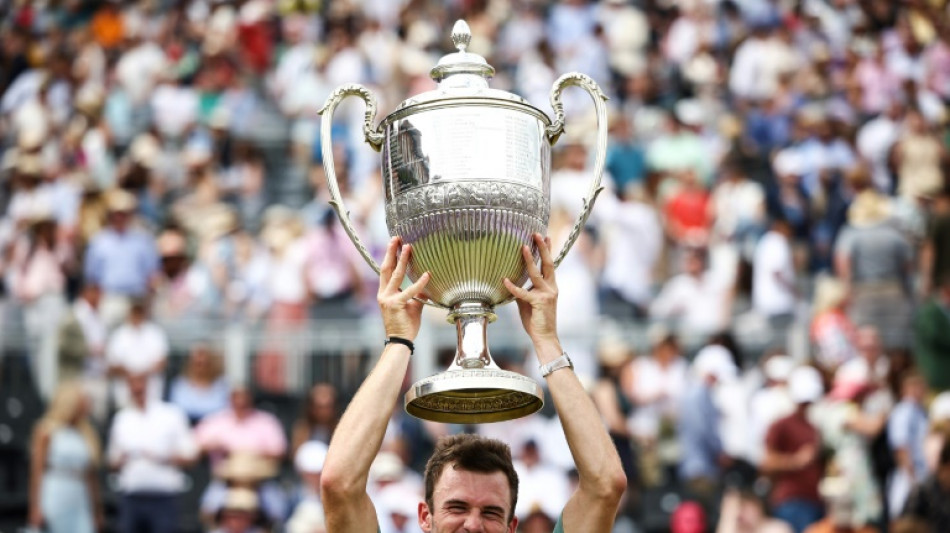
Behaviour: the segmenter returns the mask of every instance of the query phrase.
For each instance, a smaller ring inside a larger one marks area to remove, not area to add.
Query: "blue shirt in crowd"
[[[129,229],[121,233],[107,227],[97,234],[90,243],[85,260],[84,273],[86,279],[100,286],[104,292],[132,296],[141,296],[147,293],[149,280],[159,267],[159,258],[153,238],[143,230]]]
[[[719,475],[718,459],[723,450],[718,428],[720,415],[714,404],[711,388],[704,384],[687,388],[682,398],[677,430],[681,449],[681,460],[679,472],[681,479],[688,480],[699,478],[714,478]]]
[[[895,450],[903,448],[908,451],[913,464],[914,474],[917,480],[923,480],[928,474],[928,469],[926,459],[924,455],[924,443],[929,430],[929,423],[927,414],[921,404],[905,399],[896,405],[889,417],[887,428],[887,434],[891,449]]]

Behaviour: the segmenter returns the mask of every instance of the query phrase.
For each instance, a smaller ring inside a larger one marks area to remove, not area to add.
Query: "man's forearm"
[[[374,369],[366,379],[350,403],[334,432],[329,448],[322,476],[332,481],[335,490],[365,492],[369,469],[381,445],[392,410],[398,398],[410,358],[408,347],[398,344],[390,344],[384,350]]]
[[[593,514],[601,513],[604,523],[612,524],[618,503],[627,484],[617,452],[592,401],[575,373],[568,370],[558,370],[548,375],[546,379],[579,475],[579,491],[584,499],[581,503]],[[536,347],[541,364],[545,364],[561,356],[562,352],[559,342],[550,342]],[[565,513],[565,525],[571,523]]]

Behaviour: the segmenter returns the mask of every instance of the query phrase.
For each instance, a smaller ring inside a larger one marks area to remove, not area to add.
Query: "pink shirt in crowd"
[[[276,456],[283,455],[287,448],[287,441],[279,421],[271,414],[256,410],[242,419],[237,419],[233,410],[229,409],[206,417],[195,429],[196,440],[203,450],[225,451],[229,454],[236,451],[257,453],[261,455]]]

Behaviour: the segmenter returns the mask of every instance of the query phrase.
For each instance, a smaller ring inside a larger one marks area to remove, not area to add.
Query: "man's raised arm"
[[[547,374],[546,379],[579,474],[579,486],[568,502],[562,514],[562,523],[565,533],[609,532],[614,522],[620,499],[626,487],[626,479],[616,450],[593,402],[572,370],[560,369]],[[529,250],[525,246],[523,252],[533,286],[530,291],[516,286],[506,279],[504,284],[517,299],[521,319],[542,365],[557,361],[563,354],[556,330],[556,312],[557,290],[554,274],[555,269],[548,239],[535,235],[541,258],[541,270],[537,268]]]
[[[375,509],[366,491],[370,467],[381,446],[387,424],[397,401],[410,358],[410,349],[403,344],[388,343],[374,369],[366,379],[350,403],[335,431],[330,444],[321,479],[321,492],[329,533],[374,533],[378,527]],[[403,292],[399,289],[406,272],[411,252],[411,246],[403,246],[398,262],[396,256],[401,242],[395,237],[390,243],[384,261],[381,266],[378,301],[388,339],[396,336],[413,342],[419,330],[422,304],[413,298],[421,293],[430,278],[428,272]]]

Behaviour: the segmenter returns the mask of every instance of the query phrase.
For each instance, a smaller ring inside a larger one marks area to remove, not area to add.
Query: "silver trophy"
[[[334,169],[331,129],[335,107],[347,96],[359,96],[367,105],[363,127],[365,140],[380,153],[388,231],[414,247],[407,274],[414,281],[427,270],[431,277],[425,291],[425,303],[448,310],[448,321],[456,325],[458,340],[456,357],[448,370],[416,382],[405,396],[405,411],[419,418],[450,423],[478,423],[502,421],[525,416],[541,409],[543,393],[537,382],[518,373],[502,370],[493,362],[487,346],[486,325],[496,319],[494,308],[513,299],[501,281],[506,277],[521,286],[529,279],[521,250],[523,245],[532,246],[536,262],[539,256],[531,235],[535,233],[546,234],[550,209],[550,151],[565,127],[561,93],[566,86],[577,85],[591,94],[597,114],[597,150],[592,180],[580,214],[554,264],[559,264],[577,238],[601,189],[607,142],[606,96],[590,77],[577,73],[564,74],[555,82],[550,95],[555,121],[516,94],[489,88],[488,81],[495,71],[482,57],[466,50],[472,36],[467,24],[460,19],[453,28],[452,39],[458,51],[444,56],[430,72],[439,88],[405,100],[375,127],[376,99],[370,91],[359,84],[347,84],[333,91],[322,110],[322,151],[332,204],[345,230],[367,262],[378,273],[379,267],[356,233],[342,201]]]

